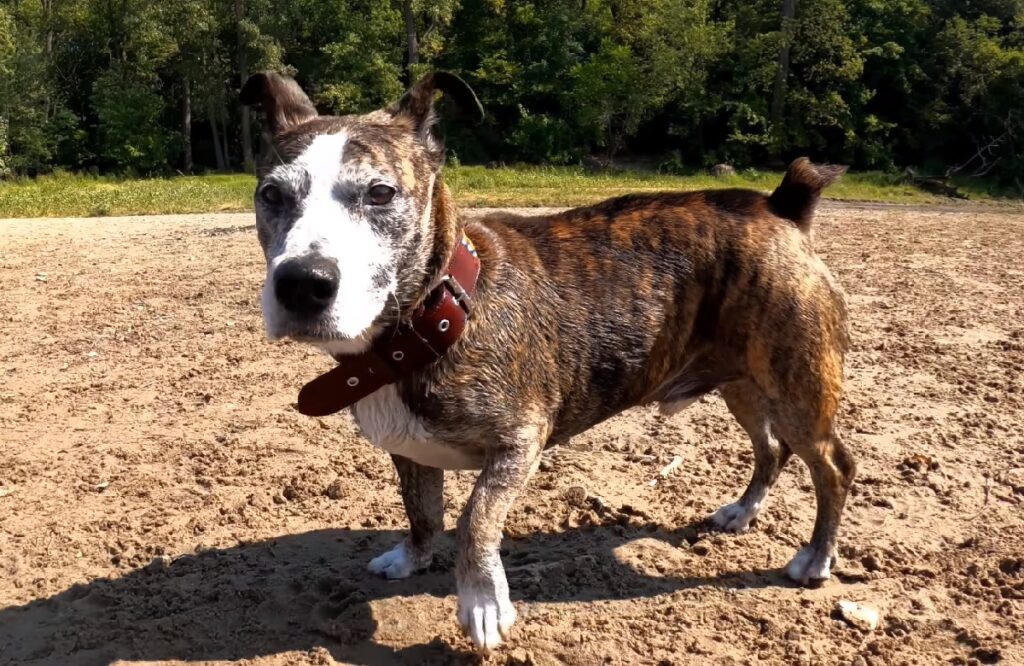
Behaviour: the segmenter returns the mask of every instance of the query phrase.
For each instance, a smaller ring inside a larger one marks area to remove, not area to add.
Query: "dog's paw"
[[[402,542],[390,550],[371,560],[368,564],[368,570],[373,573],[391,579],[399,579],[408,577],[413,574],[428,567],[432,559],[430,554],[414,554],[407,542]]]
[[[756,503],[748,506],[738,502],[735,502],[721,506],[710,517],[711,522],[721,530],[734,533],[743,533],[748,531],[751,523],[759,513],[761,503]]]
[[[787,576],[796,582],[805,586],[819,584],[830,578],[830,571],[835,555],[820,551],[810,546],[806,546],[798,551],[785,568]]]
[[[497,590],[483,586],[471,585],[459,590],[457,618],[463,630],[473,643],[477,650],[485,654],[489,653],[509,637],[511,628],[515,621],[517,613],[509,598],[507,589]]]

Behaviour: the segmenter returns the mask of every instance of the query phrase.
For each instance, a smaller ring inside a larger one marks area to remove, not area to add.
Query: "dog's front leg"
[[[433,546],[436,535],[443,529],[443,470],[420,465],[405,457],[391,455],[399,476],[402,498],[410,524],[410,532],[407,538],[390,550],[370,561],[368,567],[371,572],[393,579],[404,578],[429,566],[433,555]]]
[[[487,653],[506,639],[516,618],[516,612],[510,601],[508,586],[499,551],[503,527],[508,511],[538,465],[542,443],[535,429],[531,428],[528,435],[522,436],[509,446],[493,450],[486,457],[484,466],[458,523],[456,575],[458,598],[458,621],[478,650]]]

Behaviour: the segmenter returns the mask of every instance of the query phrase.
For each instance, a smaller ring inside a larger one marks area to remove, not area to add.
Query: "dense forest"
[[[988,177],[1024,192],[1024,0],[249,0],[0,0],[0,175],[8,177],[65,169],[143,174],[242,169],[251,164],[258,124],[237,102],[239,84],[253,71],[271,68],[295,74],[323,112],[348,113],[371,109],[397,97],[408,80],[434,67],[457,72],[474,86],[489,115],[483,125],[472,129],[450,122],[447,143],[460,161],[576,163],[593,158],[623,160],[646,156],[663,168],[685,170],[724,161],[740,166],[777,164],[798,153],[872,169],[916,168],[919,173]]]

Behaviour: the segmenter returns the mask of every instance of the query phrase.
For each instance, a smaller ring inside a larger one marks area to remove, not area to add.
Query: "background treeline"
[[[141,173],[246,168],[258,128],[236,102],[240,81],[251,71],[273,67],[295,73],[323,112],[346,113],[374,108],[399,96],[409,75],[440,67],[461,73],[475,87],[489,115],[484,125],[469,131],[453,123],[448,129],[450,147],[461,162],[576,162],[594,157],[628,160],[644,155],[664,169],[681,170],[725,161],[740,166],[777,164],[797,153],[874,170],[916,166],[920,173],[988,176],[1015,189],[1024,189],[1024,0],[242,0],[0,0],[0,175],[32,175],[57,168]]]

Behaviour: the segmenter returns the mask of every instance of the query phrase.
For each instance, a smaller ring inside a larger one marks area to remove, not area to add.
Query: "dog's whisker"
[[[392,339],[399,334],[401,322],[401,304],[394,292],[389,292],[389,297],[394,300],[395,314],[395,321],[392,333]]]

